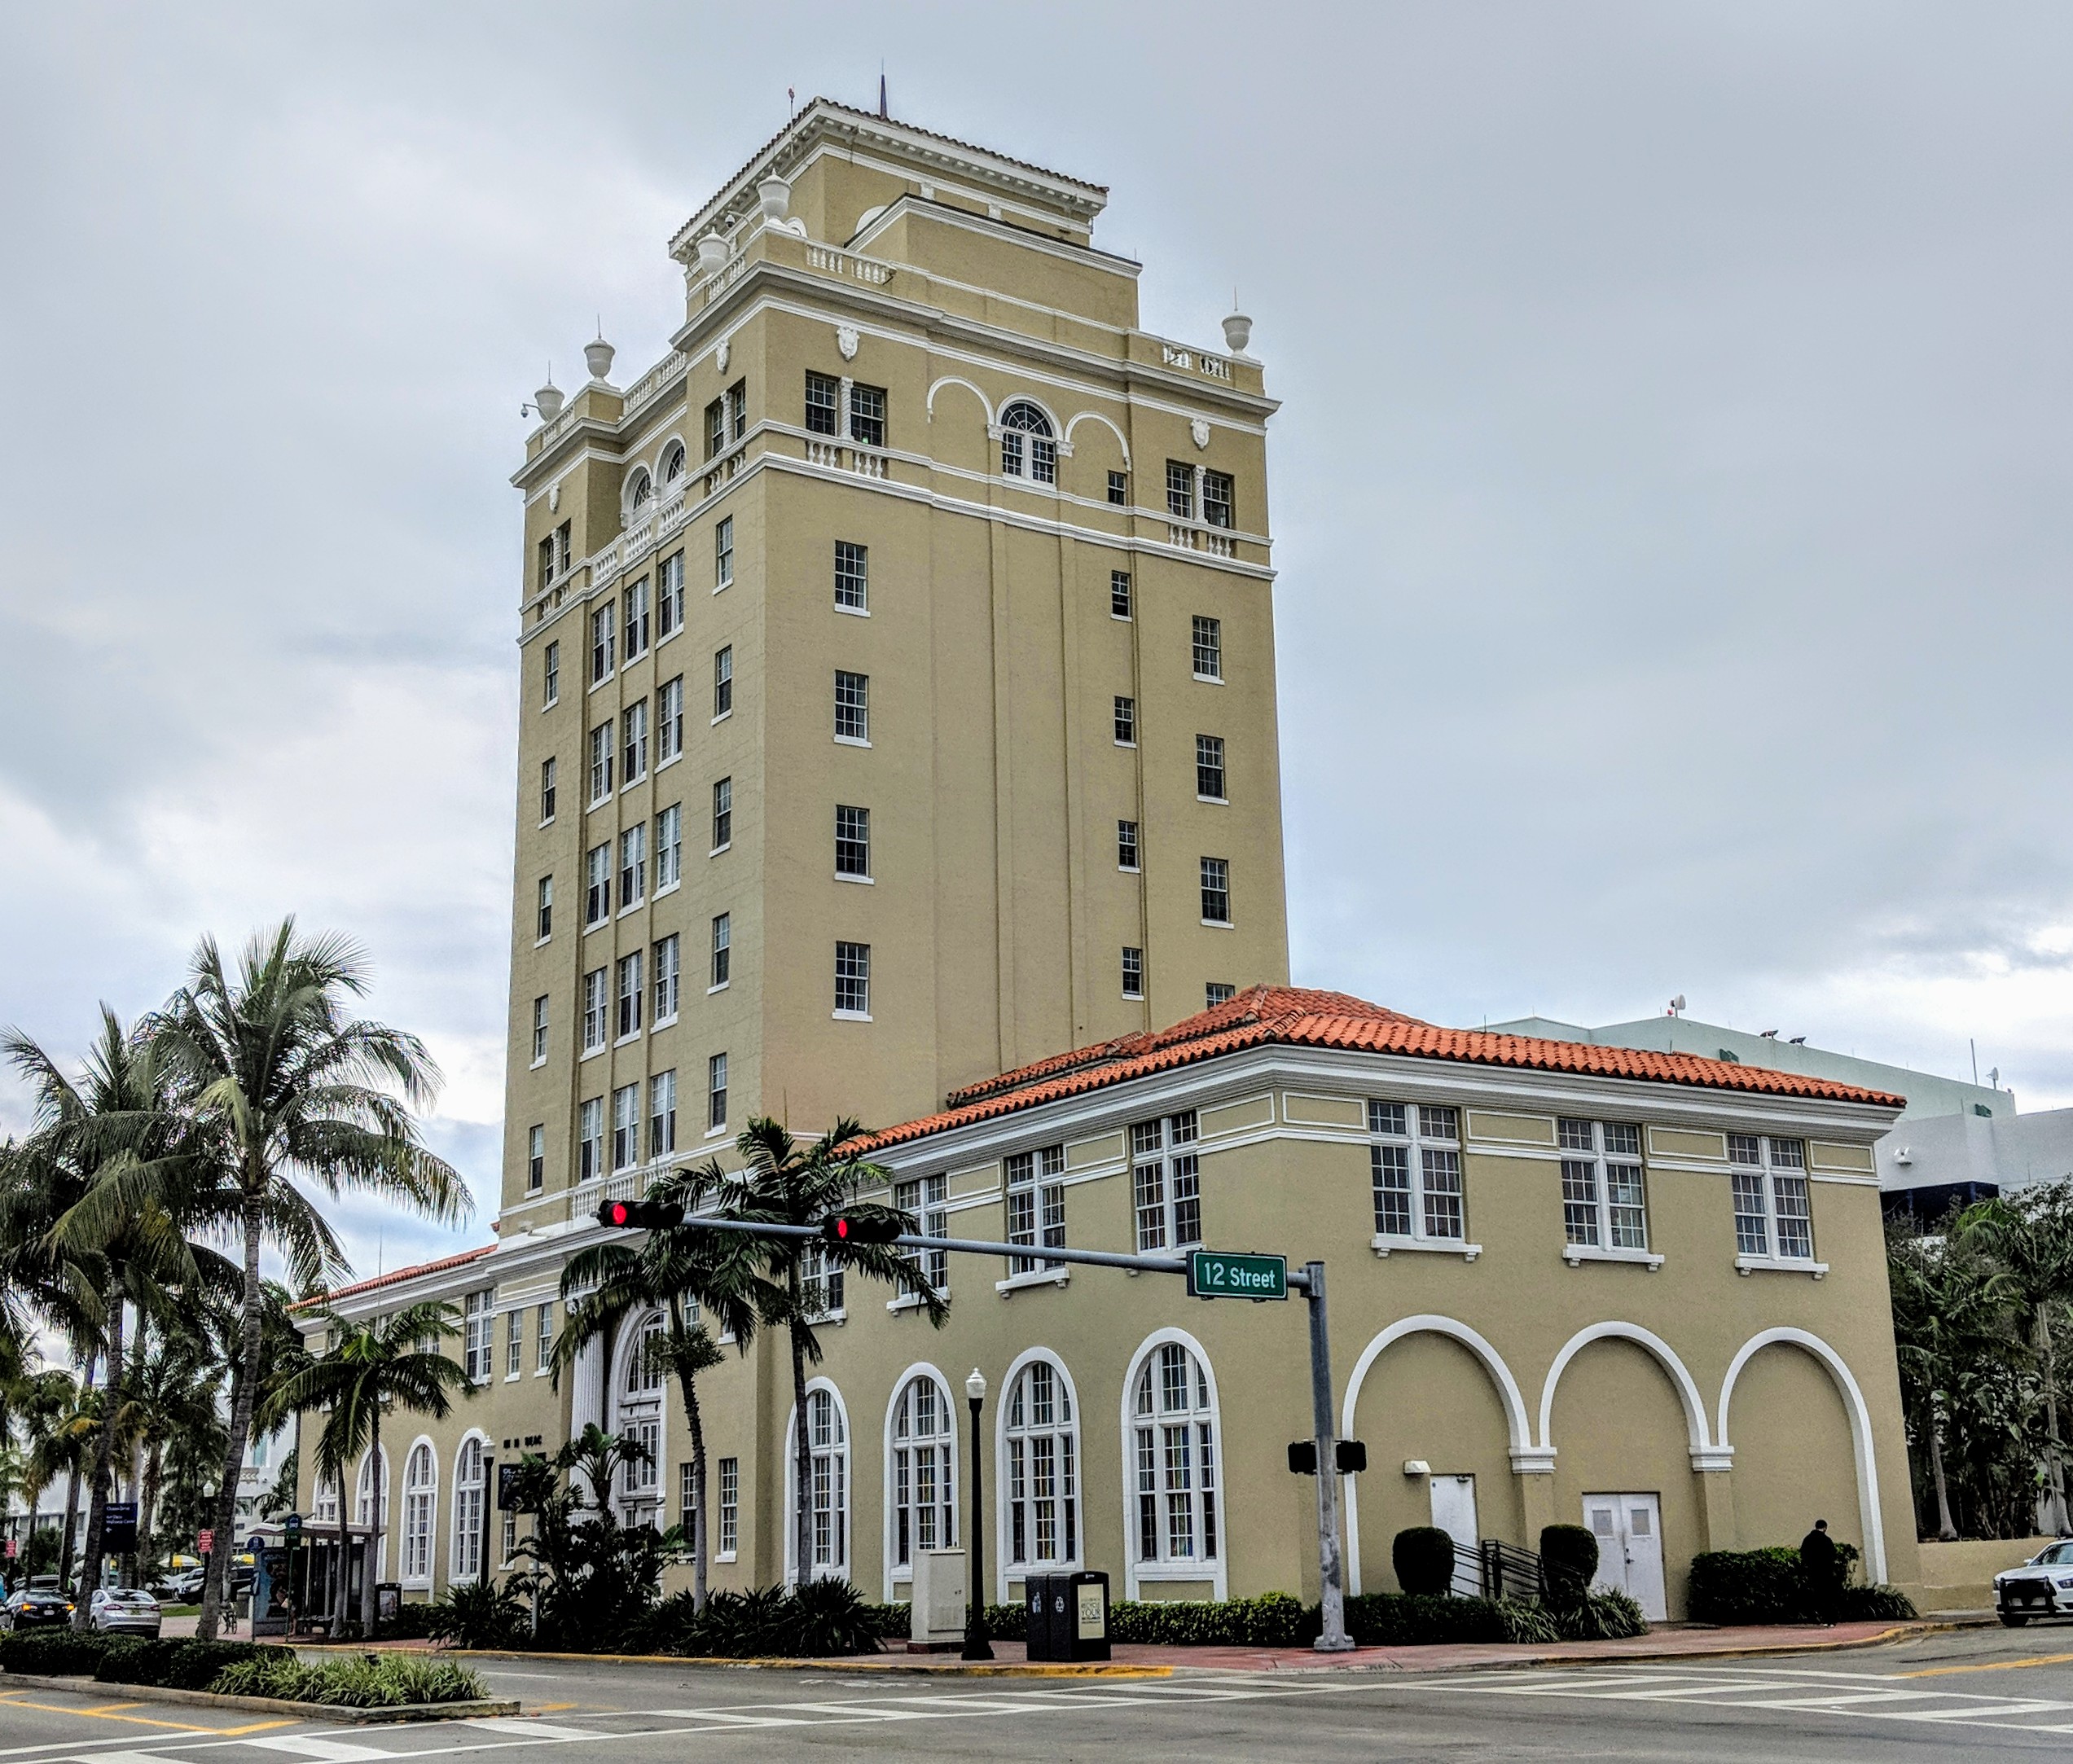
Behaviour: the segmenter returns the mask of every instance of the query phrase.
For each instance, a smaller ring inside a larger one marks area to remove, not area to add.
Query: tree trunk
[[[67,1490],[59,1569],[60,1590],[68,1587],[76,1553],[75,1536],[78,1513],[79,1468],[76,1455],[67,1468]],[[89,1354],[83,1368],[81,1391],[90,1390],[99,1362],[98,1350]]]
[[[1940,1425],[1932,1409],[1927,1429],[1931,1472],[1937,1506],[1939,1538],[1943,1541],[1955,1541],[1959,1534],[1951,1513],[1943,1452]]]
[[[156,1510],[163,1481],[163,1444],[155,1441],[147,1450],[142,1477],[139,1500],[138,1535],[145,1547],[150,1548],[149,1541],[154,1534]]]
[[[2051,1338],[2048,1308],[2040,1305],[2033,1327],[2043,1371],[2047,1421],[2046,1460],[2048,1499],[2047,1522],[2055,1535],[2064,1537],[2072,1527],[2069,1527],[2057,1398],[2054,1351]]]
[[[72,1617],[72,1630],[82,1633],[90,1626],[92,1595],[99,1586],[113,1453],[125,1371],[124,1300],[121,1282],[111,1281],[108,1337],[108,1381],[103,1392],[101,1420],[90,1484],[88,1525],[81,1568],[81,1582]]]
[[[336,1639],[347,1634],[348,1621],[346,1605],[349,1581],[349,1511],[347,1503],[345,1473],[342,1467],[337,1475],[339,1526],[339,1550],[337,1578],[332,1605],[332,1639]]]
[[[788,1323],[795,1406],[794,1472],[797,1487],[795,1586],[803,1586],[811,1578],[811,1530],[810,1446],[808,1427],[804,1350],[797,1321]],[[802,1298],[798,1267],[796,1259],[788,1270],[788,1296],[794,1319],[799,1316]]]
[[[381,1544],[385,1539],[385,1533],[380,1427],[380,1400],[378,1393],[372,1406],[371,1442],[368,1463],[371,1492],[369,1530],[362,1586],[361,1623],[362,1636],[371,1639],[374,1636],[376,1617],[376,1582]]]
[[[216,1512],[214,1548],[209,1559],[196,1635],[199,1639],[215,1640],[235,1549],[235,1506],[259,1376],[261,1310],[260,1257],[262,1225],[261,1196],[266,1173],[256,1168],[248,1168],[245,1191],[240,1354]]]
[[[701,1412],[696,1393],[695,1376],[680,1371],[679,1380],[692,1443],[692,1547],[694,1560],[694,1613],[704,1613],[708,1595],[706,1480],[707,1457]],[[670,1305],[672,1324],[682,1336],[681,1309],[673,1298]]]

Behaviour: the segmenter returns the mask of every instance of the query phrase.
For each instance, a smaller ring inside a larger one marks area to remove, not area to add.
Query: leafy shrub
[[[1027,1613],[1025,1605],[1018,1604],[987,1604],[983,1610],[983,1626],[988,1639],[996,1640],[1026,1641],[1027,1634]],[[1111,1621],[1113,1626],[1118,1604],[1111,1603]]]
[[[1435,1526],[1408,1528],[1397,1533],[1391,1544],[1392,1564],[1403,1593],[1415,1596],[1439,1596],[1447,1594],[1452,1586],[1455,1567],[1455,1542],[1451,1534]]]
[[[428,1600],[401,1600],[393,1618],[378,1623],[377,1632],[381,1638],[390,1639],[422,1639],[435,1634],[432,1626],[437,1606]]]
[[[1920,1613],[1910,1598],[1898,1588],[1889,1584],[1879,1584],[1845,1586],[1838,1595],[1837,1615],[1839,1621],[1904,1621],[1915,1619]]]
[[[887,1604],[867,1605],[863,1608],[876,1634],[882,1639],[903,1641],[911,1635],[911,1606],[904,1601]]]
[[[423,1612],[424,1633],[462,1648],[486,1649],[511,1648],[528,1639],[531,1633],[531,1607],[527,1597],[515,1586],[468,1581],[451,1584],[444,1599],[430,1605],[403,1608]],[[609,1648],[617,1644],[617,1627],[604,1635],[594,1634],[588,1645],[592,1648]]]
[[[1508,1643],[1520,1644],[1544,1644],[1562,1639],[1562,1633],[1555,1614],[1540,1605],[1522,1599],[1506,1598],[1495,1601],[1495,1608],[1504,1632],[1502,1639]]]
[[[1556,1608],[1551,1615],[1559,1639],[1573,1641],[1624,1639],[1647,1635],[1649,1626],[1638,1604],[1626,1593],[1612,1589],[1588,1593],[1578,1604]]]
[[[53,1627],[24,1630],[0,1635],[0,1666],[11,1672],[51,1676],[75,1676],[93,1674],[101,1657],[112,1643],[112,1639],[97,1631],[76,1634],[69,1630]]]
[[[327,1660],[316,1665],[302,1665],[288,1649],[272,1649],[277,1658],[247,1660],[226,1667],[209,1687],[217,1694],[264,1696],[334,1706],[374,1707],[479,1700],[488,1694],[478,1674],[457,1663],[404,1653],[368,1654]]]
[[[628,1631],[629,1645],[647,1651],[706,1657],[837,1657],[880,1652],[886,1626],[898,1613],[896,1635],[907,1633],[907,1606],[871,1606],[847,1581],[819,1581],[793,1591],[780,1586],[711,1592],[704,1613],[696,1612],[690,1593],[676,1594],[641,1617]]]
[[[1539,1542],[1544,1595],[1550,1606],[1560,1610],[1581,1605],[1587,1599],[1599,1564],[1599,1548],[1596,1537],[1585,1527],[1571,1525],[1553,1525],[1542,1528]]]
[[[225,1667],[253,1659],[292,1655],[292,1649],[241,1641],[207,1641],[183,1638],[112,1638],[94,1674],[99,1682],[194,1690],[206,1688]]]
[[[1803,1621],[1815,1616],[1815,1601],[1795,1547],[1771,1547],[1752,1551],[1706,1552],[1693,1558],[1688,1604],[1693,1621],[1724,1626]],[[1835,1590],[1832,1615],[1841,1621],[1900,1621],[1918,1614],[1907,1595],[1891,1586],[1846,1586]]]
[[[1481,1599],[1406,1594],[1368,1594],[1346,1600],[1348,1630],[1358,1644],[1394,1646],[1505,1641],[1509,1639],[1504,1619],[1495,1603]]]

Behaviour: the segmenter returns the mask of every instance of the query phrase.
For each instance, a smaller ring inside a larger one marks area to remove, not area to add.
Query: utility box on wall
[[[917,1551],[911,1591],[910,1648],[934,1651],[962,1646],[966,1626],[968,1588],[966,1554],[960,1549]]]

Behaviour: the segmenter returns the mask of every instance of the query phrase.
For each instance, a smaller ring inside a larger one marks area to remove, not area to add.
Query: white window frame
[[[731,848],[733,812],[733,796],[731,775],[715,781],[713,787],[712,840],[709,856],[716,856]]]
[[[551,994],[535,997],[534,1007],[531,1068],[537,1068],[546,1064],[548,1054],[547,1039],[550,1026]]]
[[[731,986],[731,912],[725,912],[713,916],[709,941],[709,995]]]
[[[1228,803],[1228,785],[1226,742],[1223,737],[1197,732],[1196,744],[1197,801],[1222,805]],[[1204,791],[1205,773],[1213,771],[1218,788],[1214,792]]]
[[[682,806],[679,802],[662,809],[655,818],[655,893],[659,896],[679,886],[682,880]]]
[[[404,1484],[403,1533],[400,1580],[406,1586],[429,1587],[433,1581],[433,1554],[437,1518],[439,1477],[436,1448],[428,1437],[421,1434],[414,1441],[406,1456]],[[417,1475],[421,1468],[428,1470],[428,1477],[421,1478]]]
[[[616,959],[614,983],[614,1011],[615,1045],[623,1045],[637,1038],[642,1031],[645,998],[645,967],[641,950],[636,949]]]
[[[1370,1157],[1371,1216],[1376,1226],[1371,1244],[1378,1257],[1401,1250],[1428,1250],[1460,1254],[1471,1262],[1482,1252],[1467,1235],[1464,1111],[1458,1104],[1417,1104],[1397,1099],[1368,1099],[1365,1108]],[[1408,1187],[1399,1191],[1390,1183],[1390,1192],[1406,1195],[1409,1229],[1402,1232],[1386,1228],[1380,1206],[1385,1169],[1394,1174],[1394,1161],[1385,1156],[1390,1151],[1402,1152]],[[1453,1236],[1433,1229],[1434,1219],[1445,1216],[1450,1198],[1459,1214],[1460,1231]],[[1402,1130],[1395,1128],[1390,1110],[1401,1111]],[[1451,1117],[1452,1137],[1433,1129],[1447,1127],[1450,1121],[1434,1117]]]
[[[731,516],[720,520],[714,530],[715,558],[715,584],[713,591],[715,595],[730,586],[734,578],[733,564],[733,525]]]
[[[708,1126],[706,1131],[708,1137],[724,1133],[727,1126],[729,1077],[728,1054],[724,1050],[708,1057]]]
[[[639,1080],[614,1087],[611,1097],[611,1126],[610,1168],[613,1174],[635,1168],[641,1163],[641,1143],[643,1124]]]
[[[1122,998],[1140,1002],[1145,997],[1144,950],[1141,946],[1122,946],[1120,981]]]
[[[1062,1143],[1006,1156],[1003,1164],[1004,1239],[1008,1244],[1029,1246],[1032,1252],[1066,1247],[1065,1155]],[[1007,1278],[996,1284],[996,1289],[1006,1291],[1024,1284],[1067,1284],[1069,1266],[1036,1253],[1010,1258]]]
[[[838,669],[834,673],[833,740],[839,744],[868,748],[872,745],[869,720],[869,675]],[[845,701],[845,691],[851,695]]]
[[[613,842],[608,839],[587,849],[584,858],[584,928],[587,931],[609,921],[614,875]]]
[[[1222,669],[1221,619],[1214,617],[1197,614],[1191,616],[1191,660],[1195,680],[1222,684],[1223,681]],[[1209,665],[1204,665],[1206,656]]]
[[[851,540],[836,540],[833,557],[833,603],[836,611],[857,616],[869,616],[869,546]]]
[[[612,794],[616,756],[616,721],[608,720],[591,728],[589,737],[588,800],[586,805],[594,808],[608,800]]]
[[[528,1130],[527,1176],[526,1192],[538,1195],[543,1191],[546,1156],[544,1124],[535,1124]]]
[[[487,1385],[494,1374],[494,1323],[495,1288],[490,1288],[468,1292],[463,1298],[463,1371],[469,1380],[478,1386]]]
[[[558,805],[558,760],[551,755],[541,762],[540,811],[538,824],[543,828],[555,823]]]
[[[617,864],[619,912],[622,915],[638,908],[647,897],[647,827],[644,819],[623,829],[618,839]]]
[[[621,651],[624,662],[629,665],[647,653],[650,644],[649,580],[644,576],[626,589],[623,598]]]
[[[1198,874],[1201,924],[1210,927],[1228,928],[1235,924],[1232,908],[1230,862],[1229,858],[1205,855],[1200,857]],[[1221,918],[1210,916],[1209,896],[1213,893],[1220,893],[1223,897],[1223,915]],[[1216,866],[1217,884],[1213,889],[1211,866]]]
[[[833,876],[842,882],[867,884],[872,881],[871,858],[870,810],[867,806],[838,803],[835,809],[834,857]],[[860,867],[845,867],[845,856],[854,860],[860,858]]]
[[[604,1099],[601,1096],[585,1099],[579,1102],[578,1166],[579,1183],[601,1179],[605,1174]]]
[[[1807,1273],[1819,1279],[1829,1271],[1829,1265],[1816,1259],[1812,1208],[1812,1177],[1806,1165],[1806,1140],[1798,1136],[1733,1134],[1728,1135],[1731,1197],[1737,1242],[1736,1269],[1742,1275],[1762,1270]],[[1785,1235],[1781,1220],[1803,1225],[1806,1244],[1804,1254],[1782,1248]],[[1745,1221],[1759,1220],[1763,1242],[1761,1250],[1746,1247],[1749,1239]],[[1752,1177],[1761,1214],[1747,1208]],[[1754,1162],[1739,1155],[1753,1140],[1757,1156]],[[1785,1203],[1797,1200],[1798,1211]]]
[[[871,946],[867,943],[837,940],[835,946],[835,1007],[832,1014],[836,1020],[871,1022]],[[845,1003],[845,998],[854,1002]]]
[[[1120,748],[1135,748],[1138,744],[1138,722],[1136,701],[1133,696],[1113,695],[1112,734],[1113,744]]]
[[[660,564],[657,573],[657,647],[681,630],[683,623],[684,553],[681,549]]]
[[[947,1175],[933,1174],[899,1179],[891,1186],[892,1205],[899,1210],[916,1216],[922,1235],[947,1236]],[[913,1253],[932,1289],[939,1297],[949,1296],[949,1251],[933,1248]],[[894,1311],[912,1308],[919,1303],[918,1289],[903,1284],[899,1295],[888,1303],[887,1310]]]
[[[1086,1547],[1085,1463],[1083,1414],[1076,1387],[1061,1358],[1048,1349],[1032,1347],[1017,1357],[1004,1376],[995,1412],[996,1596],[1005,1603],[1009,1578],[1070,1571],[1083,1566]],[[1054,1407],[1050,1422],[1037,1421],[1030,1406],[1017,1409],[1033,1368],[1041,1365],[1052,1374]],[[1053,1542],[1068,1546],[1047,1556],[1035,1552],[1039,1518],[1034,1507],[1047,1498],[1057,1504],[1051,1521]],[[1049,1441],[1053,1493],[1047,1497],[1036,1492],[1037,1442]],[[1023,1508],[1025,1555],[1014,1551],[1017,1508]]]
[[[629,790],[645,779],[648,774],[648,703],[644,697],[626,709],[621,717],[621,790]]]
[[[455,1472],[455,1497],[450,1508],[450,1583],[483,1578],[482,1551],[485,1511],[489,1497],[487,1468],[490,1441],[480,1430],[469,1429],[457,1447]]]
[[[683,675],[679,674],[657,689],[657,770],[678,761],[683,754]]]
[[[602,1051],[608,1043],[611,1005],[609,968],[602,966],[586,972],[582,977],[582,1054],[586,1056]]]
[[[728,1455],[717,1459],[718,1522],[714,1560],[721,1562],[734,1562],[738,1556],[740,1473],[738,1456]]]
[[[886,1601],[891,1603],[913,1582],[915,1555],[921,1550],[958,1548],[960,1538],[958,1497],[960,1487],[958,1421],[949,1381],[935,1366],[918,1362],[899,1376],[888,1404],[883,1432],[885,1446],[883,1557]],[[927,1436],[913,1433],[921,1392],[933,1392],[938,1408],[938,1428]],[[901,1560],[903,1520],[906,1521],[906,1560]],[[925,1504],[920,1498],[925,1481],[933,1496]]]
[[[1131,1123],[1129,1128],[1132,1209],[1136,1253],[1173,1252],[1203,1244],[1201,1213],[1200,1130],[1197,1111],[1186,1110]]]
[[[1185,1331],[1166,1327],[1149,1336],[1134,1355],[1122,1386],[1121,1427],[1126,1597],[1136,1599],[1141,1586],[1175,1582],[1210,1582],[1214,1599],[1228,1598],[1228,1561],[1231,1549],[1219,1402],[1213,1365],[1201,1343]],[[1185,1410],[1164,1411],[1161,1349],[1177,1345],[1191,1358],[1196,1376],[1188,1380],[1190,1404]],[[1142,1555],[1140,1534],[1140,1428],[1148,1424],[1153,1434],[1152,1476],[1157,1552],[1148,1558]],[[1165,1428],[1177,1424],[1162,1418],[1174,1415],[1188,1430],[1189,1485],[1182,1490],[1166,1455]],[[1178,1493],[1188,1497],[1195,1554],[1180,1556],[1173,1551],[1172,1498]],[[1153,1410],[1148,1418],[1137,1413],[1138,1383],[1148,1368],[1152,1380]],[[1210,1523],[1203,1521],[1206,1493]]]
[[[1586,1260],[1632,1262],[1652,1270],[1661,1267],[1665,1257],[1651,1251],[1648,1213],[1648,1183],[1640,1124],[1573,1117],[1558,1117],[1557,1134],[1564,1221],[1563,1260],[1572,1267]],[[1614,1200],[1614,1179],[1632,1169],[1640,1201]],[[1614,1240],[1622,1231],[1632,1235],[1633,1213],[1640,1213],[1640,1244],[1618,1244]]]
[[[1138,820],[1119,818],[1118,821],[1117,867],[1121,873],[1140,874],[1142,870],[1142,843],[1141,824]]]
[[[714,656],[714,710],[711,721],[714,725],[731,716],[733,710],[733,654],[731,644],[725,644],[715,652]]]
[[[590,637],[590,683],[593,688],[609,679],[616,671],[617,609],[614,602],[608,601],[591,612]]]
[[[787,1579],[793,1578],[797,1570],[796,1442],[800,1425],[809,1425],[810,1485],[815,1514],[825,1510],[829,1515],[828,1546],[824,1560],[819,1527],[813,1527],[813,1560],[808,1572],[814,1579],[848,1578],[851,1551],[851,1448],[852,1432],[845,1405],[836,1384],[823,1376],[810,1380],[806,1390],[807,1416],[816,1415],[815,1395],[826,1395],[828,1406],[821,1411],[832,1418],[835,1436],[824,1444],[814,1442],[812,1422],[802,1416],[796,1403],[788,1415],[785,1449],[785,1498],[783,1514]],[[830,1497],[823,1505],[817,1498],[823,1486]],[[827,1482],[822,1483],[822,1465],[826,1465]]]
[[[674,1154],[677,1145],[677,1095],[676,1073],[674,1068],[651,1075],[648,1081],[648,1156],[651,1164]]]
[[[652,949],[652,1028],[659,1029],[678,1020],[681,995],[680,933],[673,933],[656,941]]]

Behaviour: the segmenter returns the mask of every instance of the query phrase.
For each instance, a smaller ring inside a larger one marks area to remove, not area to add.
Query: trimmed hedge
[[[1412,1527],[1398,1532],[1391,1542],[1391,1563],[1400,1587],[1406,1595],[1444,1596],[1452,1586],[1456,1564],[1455,1542],[1452,1535],[1438,1527]]]
[[[1599,1547],[1596,1536],[1584,1526],[1558,1523],[1542,1528],[1539,1546],[1544,1595],[1551,1607],[1561,1609],[1578,1608],[1587,1600],[1599,1563]]]
[[[188,1638],[153,1639],[50,1629],[0,1635],[0,1665],[10,1671],[52,1676],[90,1676],[99,1683],[195,1690],[205,1689],[226,1666],[249,1661],[294,1657],[292,1648],[238,1641],[206,1642]]]
[[[905,1634],[907,1607],[886,1608],[866,1604],[853,1585],[845,1581],[819,1581],[793,1591],[775,1586],[740,1592],[718,1589],[709,1595],[705,1613],[696,1613],[688,1591],[668,1599],[631,1629],[635,1645],[643,1649],[691,1656],[751,1657],[841,1657],[879,1652],[890,1609],[900,1611]]]
[[[0,1666],[11,1672],[49,1676],[80,1676],[93,1674],[109,1643],[109,1638],[94,1630],[77,1635],[68,1628],[37,1628],[0,1635]]]
[[[253,1657],[225,1666],[207,1686],[216,1694],[272,1697],[332,1706],[376,1707],[475,1701],[487,1698],[487,1689],[477,1673],[456,1663],[410,1653],[368,1654],[327,1660],[314,1665],[302,1665],[289,1648],[266,1648],[266,1657]]]
[[[1693,1621],[1726,1626],[1810,1621],[1816,1616],[1816,1603],[1795,1547],[1771,1547],[1752,1551],[1704,1552],[1693,1558],[1688,1598]],[[1847,1585],[1835,1591],[1831,1615],[1836,1621],[1904,1621],[1918,1615],[1910,1599],[1895,1587],[1882,1585]]]

